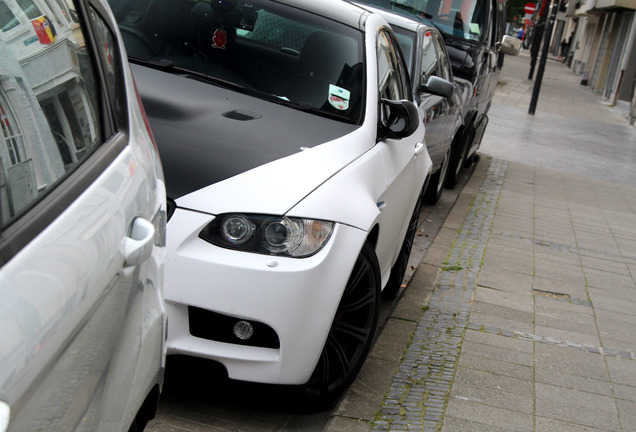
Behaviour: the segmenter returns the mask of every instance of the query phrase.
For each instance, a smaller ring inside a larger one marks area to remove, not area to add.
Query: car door
[[[444,138],[446,145],[450,146],[454,137],[455,133],[461,122],[461,103],[459,94],[456,90],[451,98],[445,98],[446,110],[444,132]],[[439,33],[433,32],[433,38],[437,54],[438,64],[438,72],[440,77],[452,83],[454,82],[454,79],[450,62],[444,41]]]
[[[483,91],[479,94],[481,106],[480,111],[487,109],[490,103],[490,100],[496,88],[498,76],[498,52],[495,37],[496,31],[495,0],[483,0],[483,7],[485,8],[484,29],[485,38],[484,39],[485,54],[484,63],[484,77]]]
[[[0,421],[0,431],[25,431],[128,430],[150,382],[158,383],[163,364],[164,311],[161,297],[165,195],[160,165],[131,88],[130,75],[118,45],[109,11],[102,3],[67,0],[51,5],[30,2],[8,3],[1,10],[3,22],[13,22],[0,33],[0,105],[2,113],[0,136],[0,383],[0,410],[7,414],[8,426]],[[28,14],[46,15],[44,34],[37,34]]]
[[[445,158],[449,143],[448,139],[449,131],[448,119],[449,109],[449,102],[447,98],[422,91],[419,94],[420,102],[419,107],[426,129],[426,145],[433,164],[433,170],[437,169]],[[449,80],[442,74],[439,60],[440,58],[438,43],[435,38],[436,34],[428,29],[420,28],[419,41],[419,55],[420,61],[416,63],[419,67],[418,80],[418,88],[426,83],[431,76],[436,76]]]
[[[401,139],[384,139],[377,143],[381,151],[387,188],[385,193],[378,202],[383,216],[376,250],[383,275],[387,274],[395,259],[404,237],[409,220],[421,190],[425,169],[426,145],[416,138],[423,136],[420,129],[411,136]],[[413,99],[404,60],[394,35],[387,29],[382,29],[377,36],[378,91],[381,99],[398,100]],[[379,116],[388,116],[387,111],[381,106],[379,110]]]

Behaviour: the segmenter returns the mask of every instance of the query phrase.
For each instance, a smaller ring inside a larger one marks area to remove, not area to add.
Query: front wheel
[[[461,135],[458,135],[453,142],[451,156],[451,164],[449,168],[446,183],[446,187],[453,188],[458,183],[461,172],[465,162],[467,147],[471,142],[475,132],[471,132],[463,141]]]
[[[451,145],[449,147],[439,170],[432,175],[424,194],[424,203],[431,205],[435,204],[440,198],[444,189],[451,158]]]
[[[389,278],[382,295],[386,298],[394,298],[398,293],[405,275],[413,245],[419,222],[419,216],[421,209],[421,199],[418,199],[410,220],[404,240],[397,259],[391,270]]]
[[[320,409],[331,406],[348,386],[353,382],[366,358],[374,340],[379,315],[381,283],[379,266],[375,252],[370,244],[365,243],[357,259],[342,296],[317,365],[308,382],[301,387],[302,404],[307,408]]]

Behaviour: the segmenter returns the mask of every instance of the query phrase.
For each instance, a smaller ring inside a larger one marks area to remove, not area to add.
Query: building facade
[[[590,86],[597,93],[607,100],[609,104],[617,106],[633,125],[636,118],[636,0],[584,0],[576,3],[570,0],[565,13],[566,24],[572,32],[572,42],[568,59],[568,63],[574,72],[582,76],[581,84]]]

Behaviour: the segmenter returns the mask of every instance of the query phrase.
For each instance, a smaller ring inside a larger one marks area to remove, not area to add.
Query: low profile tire
[[[466,150],[467,145],[472,142],[472,132],[465,141],[461,141],[461,135],[454,139],[458,142],[453,142],[453,146],[451,164],[448,170],[448,173],[446,181],[446,187],[453,188],[458,183],[461,172],[465,162]]]
[[[436,203],[440,199],[445,185],[451,158],[451,147],[450,145],[439,170],[431,176],[430,180],[424,194],[423,201],[425,204],[432,205]]]
[[[479,158],[479,156],[476,151],[471,156],[464,161],[464,168],[470,168],[474,163],[478,162]]]
[[[394,298],[399,291],[408,265],[408,263],[419,221],[419,216],[421,208],[421,199],[418,199],[413,213],[409,222],[408,228],[397,260],[392,268],[388,281],[383,291],[383,296],[386,298]]]
[[[345,389],[353,382],[362,366],[373,343],[377,327],[381,298],[381,283],[379,266],[375,252],[369,243],[365,243],[357,259],[343,294],[317,365],[309,381],[301,387],[301,404],[303,408],[313,410],[322,409],[332,406]]]

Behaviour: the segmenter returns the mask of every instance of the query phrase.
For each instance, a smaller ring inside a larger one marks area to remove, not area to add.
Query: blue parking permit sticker
[[[349,107],[350,91],[334,85],[330,84],[329,87],[329,103],[335,108],[339,110],[347,110]]]

